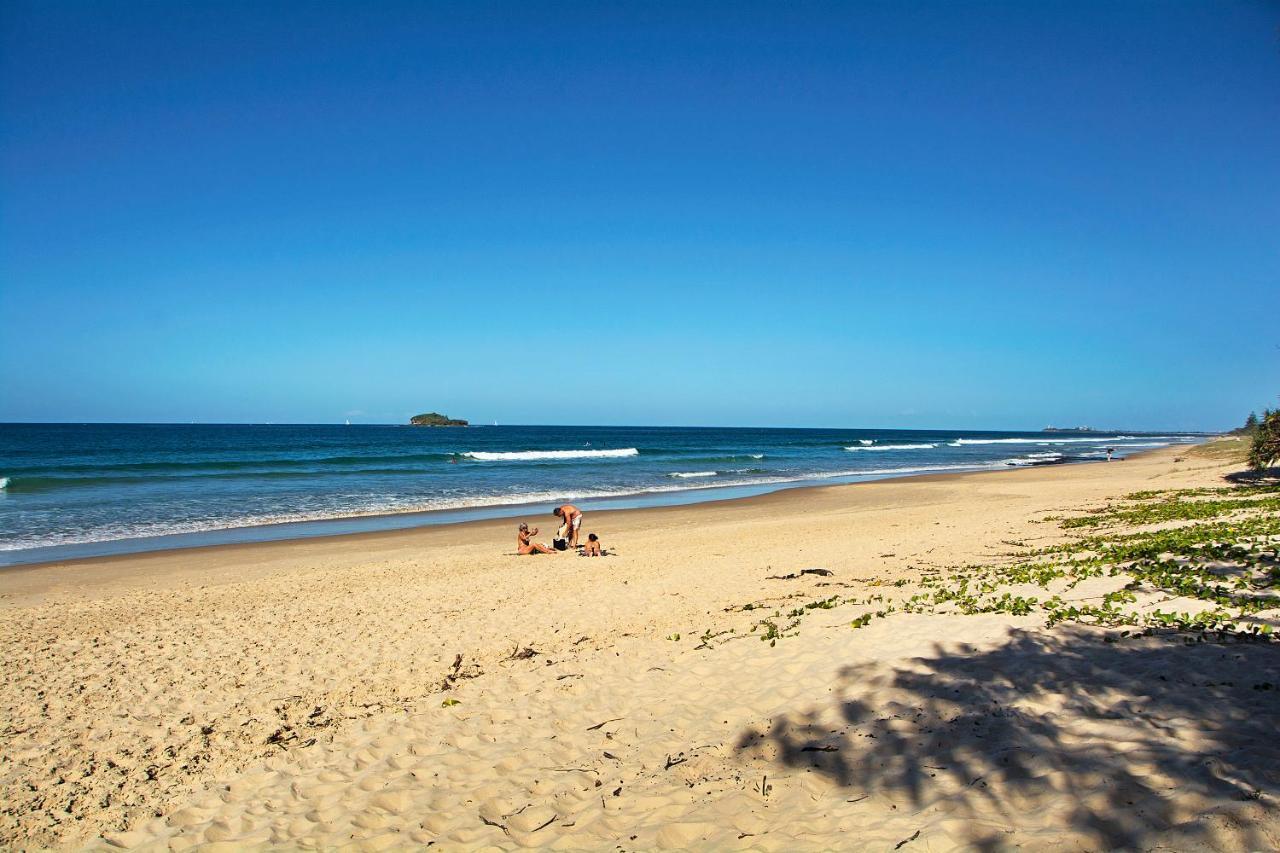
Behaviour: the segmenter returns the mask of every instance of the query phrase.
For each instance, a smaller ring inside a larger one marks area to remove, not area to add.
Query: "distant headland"
[[[421,426],[441,427],[460,426],[469,426],[468,420],[449,418],[442,414],[433,412],[413,416],[410,420],[410,425]]]
[[[1091,426],[1064,427],[1056,427],[1051,425],[1043,428],[1042,432],[1065,433],[1089,433],[1095,431]]]

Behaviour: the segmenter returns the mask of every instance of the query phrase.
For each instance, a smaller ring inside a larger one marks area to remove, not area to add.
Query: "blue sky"
[[[423,409],[499,422],[1036,428],[1050,422],[1145,428],[1230,427],[1280,395],[1280,7],[1266,2],[635,4],[7,3],[0,20],[0,420],[395,422]]]

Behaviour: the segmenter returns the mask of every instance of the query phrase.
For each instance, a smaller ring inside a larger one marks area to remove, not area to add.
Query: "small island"
[[[419,426],[443,427],[462,426],[469,426],[468,421],[460,419],[451,419],[444,415],[433,412],[413,416],[410,420],[410,425]]]

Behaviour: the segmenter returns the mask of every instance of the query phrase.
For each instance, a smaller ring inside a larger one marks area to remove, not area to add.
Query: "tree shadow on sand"
[[[1254,818],[1266,812],[1275,815],[1280,769],[1280,643],[1188,644],[1180,638],[1135,638],[1106,643],[1099,631],[1062,627],[1053,633],[1013,631],[1003,646],[980,652],[937,646],[934,654],[892,667],[877,663],[841,669],[833,703],[776,717],[768,731],[745,731],[737,746],[742,754],[822,774],[853,792],[908,799],[918,812],[938,804],[949,816],[971,819],[968,843],[983,850],[1018,844],[1017,829],[1055,825],[1103,849],[1134,849],[1170,841],[1193,846],[1236,846],[1269,850],[1273,843]]]
[[[1226,474],[1223,478],[1231,484],[1243,486],[1274,486],[1280,484],[1280,466],[1262,470],[1245,470]]]

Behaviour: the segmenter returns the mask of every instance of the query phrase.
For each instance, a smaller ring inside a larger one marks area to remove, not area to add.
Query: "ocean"
[[[1200,440],[1194,435],[894,430],[532,426],[417,427],[386,425],[236,425],[0,424],[0,565],[198,545],[312,536],[522,514],[542,520],[557,502],[572,500],[585,510],[693,502],[751,495],[795,485],[846,482],[915,474],[1005,468],[1099,460],[1111,446],[1119,459],[1138,450]]]

